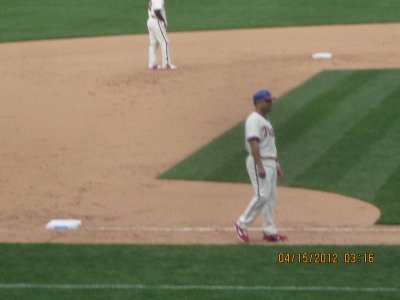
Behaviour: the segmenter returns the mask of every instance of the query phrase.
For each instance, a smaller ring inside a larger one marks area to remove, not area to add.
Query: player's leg
[[[275,210],[276,199],[277,183],[277,172],[275,167],[266,168],[267,177],[271,178],[270,179],[269,189],[266,204],[264,207],[264,218],[263,231],[264,235],[263,240],[270,242],[278,242],[287,240],[286,236],[278,233],[277,229],[274,222]]]
[[[246,228],[250,223],[254,221],[254,220],[261,211],[265,204],[266,198],[264,192],[266,190],[265,186],[267,183],[266,178],[259,178],[258,174],[254,160],[252,156],[248,156],[246,162],[246,166],[255,194],[246,208],[243,214],[239,218],[238,223],[242,228]]]
[[[170,56],[169,44],[169,40],[167,32],[165,27],[163,23],[159,21],[158,22],[158,29],[159,27],[157,38],[161,48],[162,58],[162,68],[165,69],[176,69],[176,66],[172,64]]]
[[[158,41],[155,33],[158,31],[158,27],[157,22],[155,19],[149,18],[147,23],[149,34],[149,57],[148,68],[151,69],[156,69],[157,67],[157,59],[156,52],[158,45]]]
[[[263,232],[268,235],[273,235],[277,234],[277,230],[274,222],[275,210],[276,196],[276,192],[277,178],[276,169],[271,167],[265,167],[266,171],[266,177],[269,183],[264,186],[265,190],[263,192],[266,198],[266,202],[263,211],[264,219],[263,228]]]

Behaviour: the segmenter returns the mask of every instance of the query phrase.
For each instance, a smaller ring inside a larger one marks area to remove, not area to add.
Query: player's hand
[[[277,169],[276,167],[277,173],[278,178],[283,178],[284,176],[283,170],[282,169],[278,163],[277,165]]]
[[[266,172],[264,168],[265,167],[260,167],[262,168],[258,168],[258,174],[260,178],[265,178],[266,176]]]

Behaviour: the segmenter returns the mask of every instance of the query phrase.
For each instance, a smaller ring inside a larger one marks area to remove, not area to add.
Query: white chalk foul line
[[[262,285],[254,286],[226,285],[156,285],[134,284],[43,284],[21,283],[0,283],[0,289],[52,289],[75,290],[86,290],[91,289],[95,290],[102,289],[122,289],[141,290],[145,289],[160,290],[216,290],[229,291],[233,290],[240,291],[296,291],[319,292],[362,292],[393,293],[400,293],[400,287],[365,287],[315,286],[266,286]]]
[[[201,233],[218,232],[234,232],[233,226],[231,227],[87,227],[82,229],[89,231],[104,231],[117,232],[126,231],[149,232],[169,232],[184,233],[197,232]],[[290,228],[292,227],[284,228],[279,228],[280,231],[285,232],[322,232],[331,233],[340,232],[344,233],[348,232],[383,233],[400,233],[400,226],[396,227],[308,227]],[[248,231],[262,231],[262,228],[249,228]]]

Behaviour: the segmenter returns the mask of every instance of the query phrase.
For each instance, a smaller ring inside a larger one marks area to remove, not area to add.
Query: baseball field
[[[400,259],[399,199],[400,161],[400,87],[400,21],[398,1],[342,0],[321,1],[221,0],[166,0],[172,60],[180,68],[175,72],[147,71],[147,1],[74,0],[0,1],[0,299],[338,299],[398,299],[400,295],[398,263]],[[244,164],[243,121],[252,109],[251,94],[264,86],[278,96],[270,118],[277,134],[278,153],[286,176],[279,184],[276,222],[280,231],[288,235],[288,243],[267,244],[262,241],[259,218],[250,229],[251,243],[245,246],[238,241],[232,226],[252,195]],[[83,225],[75,230],[45,230],[45,224],[52,219],[81,219]],[[330,60],[314,60],[311,55],[317,52],[334,53]]]

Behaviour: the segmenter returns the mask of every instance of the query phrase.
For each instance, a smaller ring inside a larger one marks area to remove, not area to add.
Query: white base
[[[331,59],[333,56],[333,54],[331,53],[314,53],[312,56],[313,59]]]
[[[53,220],[52,220],[46,224],[46,229],[76,229],[80,227],[82,223],[81,220],[67,219],[55,219]]]

